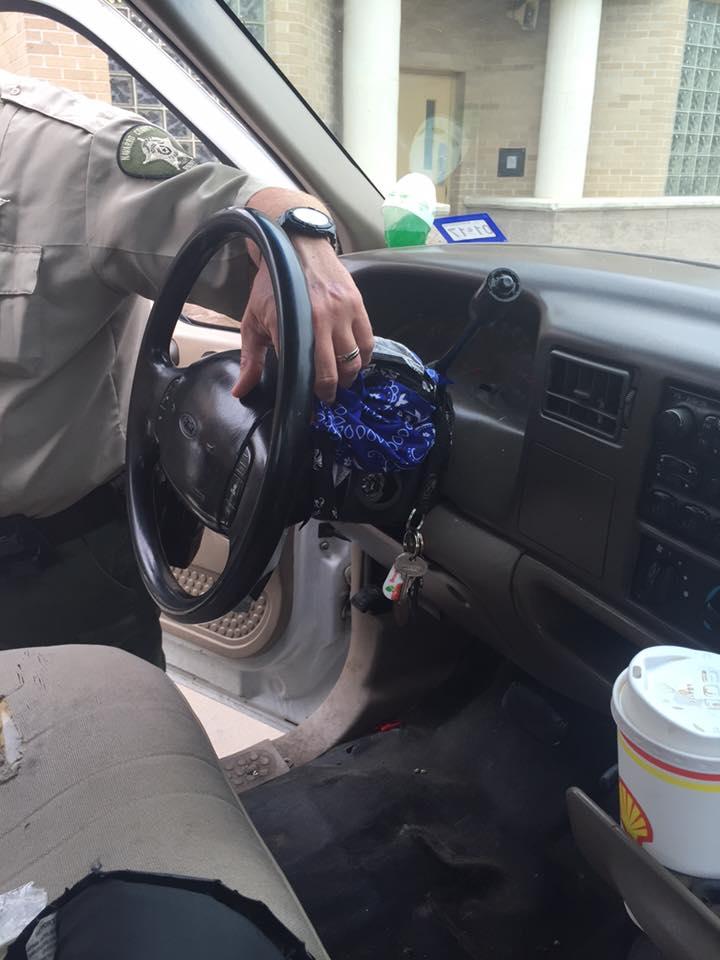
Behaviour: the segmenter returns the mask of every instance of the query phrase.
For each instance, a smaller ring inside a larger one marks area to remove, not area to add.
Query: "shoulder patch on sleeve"
[[[118,165],[123,172],[132,177],[152,179],[167,179],[195,166],[198,162],[182,149],[178,143],[162,128],[148,124],[138,124],[125,131],[118,144],[117,157]]]

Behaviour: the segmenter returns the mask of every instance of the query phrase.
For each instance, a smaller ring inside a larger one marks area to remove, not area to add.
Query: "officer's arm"
[[[265,183],[242,171],[216,163],[196,164],[179,150],[167,160],[156,159],[159,149],[173,143],[162,130],[121,120],[114,120],[94,135],[89,158],[86,207],[88,252],[93,270],[102,281],[122,294],[135,293],[154,300],[163,282],[170,263],[184,241],[212,213],[231,205],[246,205],[249,198],[266,187]],[[204,271],[193,292],[193,299],[203,306],[241,319],[253,270],[244,244],[238,243],[219,254]]]
[[[319,200],[304,193],[271,187],[245,172],[216,163],[196,165],[179,151],[167,152],[172,142],[163,131],[118,119],[94,135],[89,162],[87,184],[88,249],[94,271],[105,283],[121,292],[136,293],[154,300],[166,274],[170,262],[186,238],[212,213],[229,205],[249,205],[274,218],[293,206],[322,206]],[[326,240],[297,237],[293,240],[309,284],[316,340],[316,393],[323,399],[333,399],[338,380],[347,386],[372,352],[372,332],[358,289]],[[246,298],[253,269],[244,244],[235,244],[213,259],[194,288],[191,299],[204,306],[243,320],[243,369],[235,393],[242,396],[258,381],[267,348],[276,338],[276,319],[269,276],[255,249],[249,252],[257,271],[249,303]],[[361,355],[347,363],[336,358],[354,351],[357,344]]]
[[[333,401],[338,383],[349,387],[363,365],[369,364],[374,342],[371,326],[360,294],[350,275],[326,239],[295,235],[293,242],[304,271],[313,309],[313,323],[315,335],[315,392],[322,400]],[[258,252],[251,243],[249,252],[259,269],[248,305],[242,320],[242,353],[240,378],[233,391],[236,396],[243,396],[257,383],[261,375],[267,349],[272,343],[277,349],[277,321],[271,283],[267,270],[261,263]],[[300,206],[309,206],[325,210],[321,202],[308,194],[276,188],[265,188],[248,198],[248,205],[275,219],[288,209]]]

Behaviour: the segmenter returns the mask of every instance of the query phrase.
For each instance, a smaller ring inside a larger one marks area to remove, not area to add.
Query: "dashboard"
[[[441,356],[453,340],[458,337],[468,320],[468,300],[482,278],[474,277],[471,285],[457,277],[450,277],[438,287],[437,277],[421,271],[414,277],[386,277],[383,271],[371,270],[359,281],[368,310],[376,327],[383,330],[391,328],[394,337],[412,348],[428,362]],[[476,403],[523,416],[529,408],[539,327],[539,314],[532,299],[526,295],[508,314],[502,324],[481,330],[453,365],[452,377],[457,393],[474,399]]]
[[[712,266],[618,253],[505,244],[444,246],[382,251],[346,257],[378,334],[406,342],[427,362],[439,357],[457,338],[467,321],[468,302],[490,270],[504,265],[518,273],[524,292],[499,325],[479,332],[450,372],[457,431],[441,504],[428,517],[426,542],[433,576],[423,592],[439,614],[452,617],[567,694],[606,707],[610,684],[639,646],[668,642],[720,648],[720,304],[720,270]],[[353,530],[367,552],[384,561],[394,548],[382,530]]]

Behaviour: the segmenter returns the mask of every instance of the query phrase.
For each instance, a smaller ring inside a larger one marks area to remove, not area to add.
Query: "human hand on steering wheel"
[[[311,304],[315,345],[315,395],[321,400],[332,403],[338,386],[349,387],[363,367],[370,363],[374,342],[371,325],[358,288],[330,244],[323,238],[294,236],[293,245],[304,273]],[[266,263],[260,259],[258,250],[251,245],[249,252],[259,267],[241,324],[242,336],[242,351],[240,375],[232,391],[235,397],[243,398],[259,383],[262,374],[268,347],[273,346],[278,352],[278,333],[276,309],[272,283]],[[319,202],[308,195],[273,188],[260,191],[251,198],[248,205],[274,218],[291,206],[301,204],[318,206]]]

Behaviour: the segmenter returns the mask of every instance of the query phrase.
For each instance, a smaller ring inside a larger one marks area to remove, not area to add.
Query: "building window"
[[[224,0],[224,2],[260,44],[265,45],[265,0]]]
[[[686,41],[671,150],[666,191],[668,195],[720,195],[720,3],[707,0],[690,0]]]
[[[207,145],[194,134],[181,119],[159,100],[156,94],[138,78],[133,75],[120,63],[109,56],[109,69],[112,104],[143,116],[148,122],[165,130],[176,139],[185,152],[194,157],[201,163],[218,159]],[[113,7],[146,33],[163,51],[186,69],[185,65],[151,28],[132,10],[121,0],[110,0]]]

